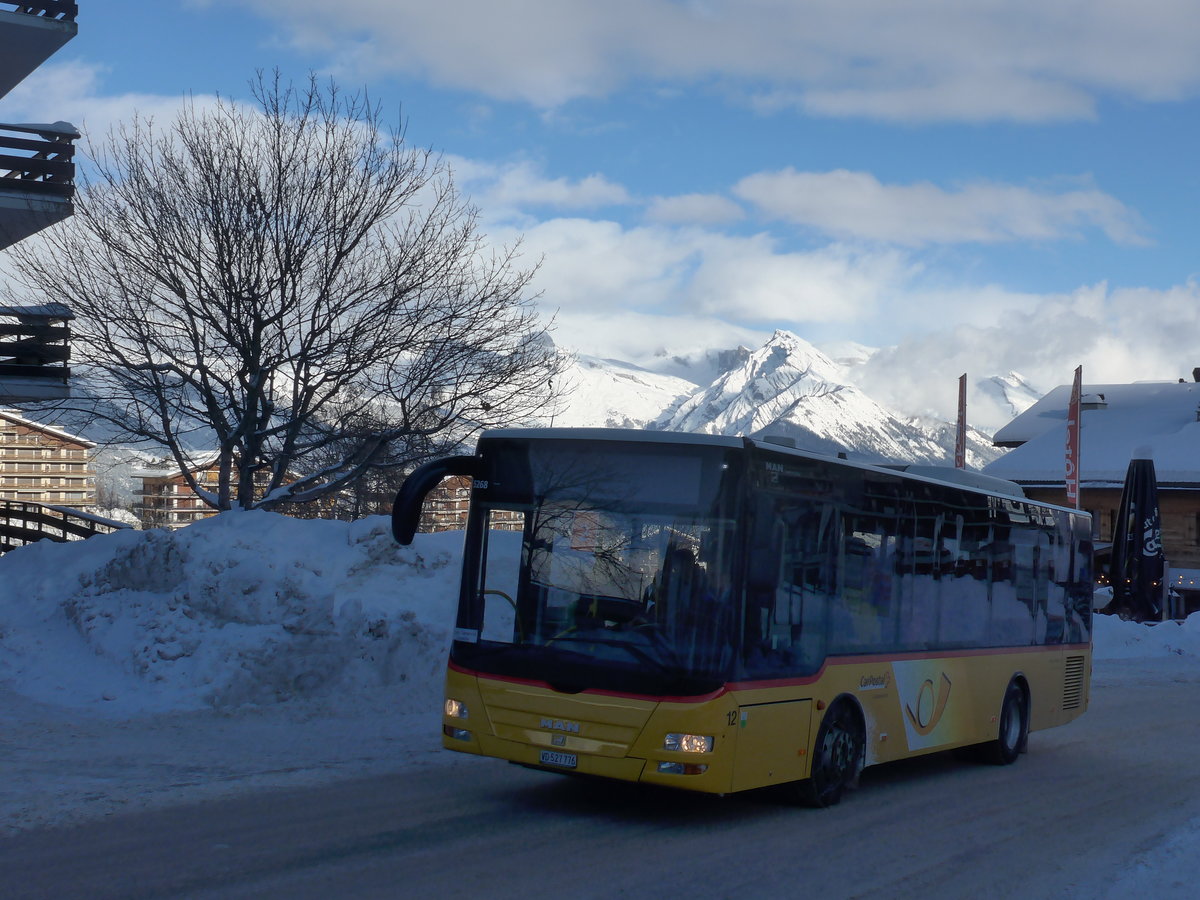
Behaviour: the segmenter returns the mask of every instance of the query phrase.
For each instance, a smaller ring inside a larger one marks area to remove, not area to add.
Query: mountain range
[[[850,459],[942,465],[954,463],[955,424],[931,415],[890,409],[873,399],[855,384],[854,373],[871,355],[870,347],[840,347],[828,354],[794,334],[779,329],[758,349],[711,350],[686,357],[665,358],[658,372],[626,362],[575,355],[563,380],[564,394],[552,423],[557,426],[637,428],[760,437],[777,436],[793,439],[798,447],[823,452],[845,452]],[[1030,406],[1041,395],[1015,372],[977,380],[973,386],[1014,416]],[[986,432],[968,427],[967,465],[978,469],[1002,454]]]

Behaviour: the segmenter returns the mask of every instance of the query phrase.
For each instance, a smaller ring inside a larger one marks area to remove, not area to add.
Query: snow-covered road
[[[69,830],[34,829],[0,840],[0,867],[9,897],[426,897],[610,898],[676,894],[712,897],[790,896],[922,898],[1192,898],[1196,867],[1193,850],[1200,828],[1200,769],[1186,761],[1200,741],[1200,717],[1194,715],[1200,672],[1176,659],[1112,661],[1098,679],[1089,713],[1069,726],[1032,735],[1030,751],[1010,768],[971,764],[943,754],[866,771],[861,786],[837,808],[819,811],[789,807],[770,791],[715,799],[622,785],[590,783],[449,754],[451,765],[435,768],[419,755],[389,768],[377,754],[388,751],[388,736],[367,730],[362,747],[343,731],[341,753],[321,755],[299,745],[287,772],[287,753],[253,717],[170,720],[154,734],[153,762],[178,759],[175,775],[135,775],[136,759],[95,759],[94,777],[159,786],[135,798],[161,806],[160,810],[111,816]],[[222,742],[259,739],[275,772],[254,764],[230,767]],[[79,749],[106,747],[97,731],[71,734]],[[212,752],[226,764],[204,768],[204,753]],[[334,720],[315,718],[320,734],[328,734]],[[363,720],[345,720],[349,732],[363,727]]]

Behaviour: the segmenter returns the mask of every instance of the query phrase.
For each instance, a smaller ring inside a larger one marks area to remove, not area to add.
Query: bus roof
[[[740,437],[682,432],[613,428],[588,428],[582,427],[560,428],[545,427],[541,428],[511,428],[487,430],[481,435],[481,439],[525,439],[530,440],[547,439],[636,442],[641,443],[669,443],[740,448],[745,446],[745,440]]]
[[[872,463],[835,457],[829,454],[791,446],[776,440],[749,439],[735,436],[619,428],[570,428],[536,427],[485,430],[480,439],[615,441],[626,442],[741,448],[751,445],[759,449],[816,459],[832,460],[849,467],[888,472],[898,475],[953,485],[983,493],[1026,499],[1025,491],[1014,482],[977,472],[946,466]],[[1037,500],[1039,506],[1053,506]]]

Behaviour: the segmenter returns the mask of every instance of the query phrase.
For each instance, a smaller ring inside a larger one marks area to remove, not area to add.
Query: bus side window
[[[1071,571],[1070,553],[1071,549],[1069,531],[1064,534],[1061,520],[1056,525],[1056,530],[1051,536],[1051,562],[1047,592],[1045,644],[1057,644],[1062,642],[1065,632],[1065,623],[1068,611]]]
[[[1072,537],[1071,544],[1072,555],[1070,584],[1067,589],[1067,608],[1064,642],[1077,643],[1090,641],[1093,597],[1092,571],[1093,547],[1091,532],[1085,519],[1081,516],[1072,515],[1070,525]]]
[[[908,521],[901,537],[898,565],[900,594],[898,617],[898,643],[900,649],[911,650],[927,649],[936,645],[940,608],[941,582],[936,573],[934,560],[940,557],[941,547],[940,535],[942,523],[934,506],[924,499],[917,499],[914,514]]]
[[[863,517],[847,521],[840,554],[840,575],[838,597],[831,609],[831,625],[830,644],[834,652],[870,648],[882,648],[891,644],[894,639],[895,608],[893,603],[895,538],[885,532],[885,527],[876,520]]]
[[[987,579],[987,546],[990,541],[986,507],[964,496],[957,506],[968,510],[968,515],[958,513],[944,522],[942,532],[943,555],[946,561],[942,574],[939,634],[941,643],[951,646],[976,647],[986,643],[990,612]]]
[[[765,502],[762,508],[771,507],[766,513],[775,525],[769,538],[762,536],[759,541],[769,545],[770,551],[761,546],[756,548],[747,595],[746,647],[745,662],[748,673],[759,677],[809,674],[818,668],[824,657],[824,619],[832,590],[833,548],[829,539],[830,524],[818,504],[807,504],[802,508],[778,509]]]

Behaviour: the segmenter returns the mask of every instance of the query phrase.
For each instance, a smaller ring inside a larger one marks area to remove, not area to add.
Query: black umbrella
[[[1157,485],[1153,461],[1148,458],[1134,458],[1129,463],[1114,531],[1110,572],[1114,599],[1106,610],[1137,621],[1161,619],[1162,587],[1164,567]]]

